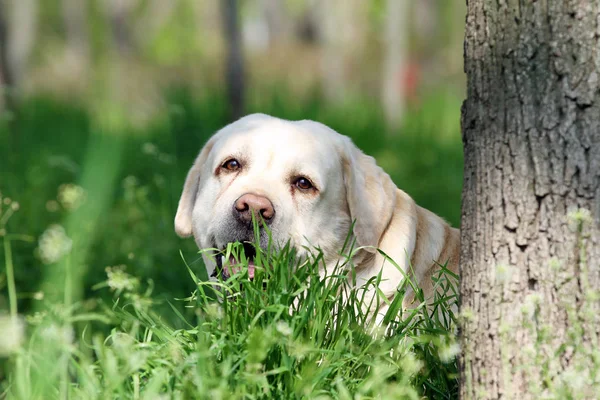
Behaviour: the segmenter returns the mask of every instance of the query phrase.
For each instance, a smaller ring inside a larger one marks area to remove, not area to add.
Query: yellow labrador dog
[[[194,236],[198,247],[223,249],[231,242],[253,241],[252,214],[259,215],[270,227],[273,243],[284,243],[290,240],[300,256],[306,253],[305,247],[321,249],[327,265],[335,266],[351,225],[355,220],[354,233],[357,244],[362,247],[355,258],[357,284],[362,285],[383,271],[379,289],[388,299],[392,299],[405,275],[411,273],[428,298],[433,295],[434,287],[431,277],[439,268],[438,262],[457,274],[459,253],[459,231],[431,212],[420,207],[404,192],[397,188],[389,176],[376,163],[374,158],[366,155],[355,146],[350,139],[319,123],[307,120],[289,121],[261,114],[253,114],[240,119],[217,132],[206,144],[195,161],[187,176],[175,219],[175,230],[180,237]],[[211,276],[221,261],[204,255],[208,272]],[[374,249],[379,248],[397,263],[402,272]],[[403,300],[405,308],[410,305],[411,294]],[[261,246],[266,244],[267,236],[261,233]],[[253,276],[253,265],[250,261],[248,273]],[[383,306],[377,314],[382,315],[386,312]]]

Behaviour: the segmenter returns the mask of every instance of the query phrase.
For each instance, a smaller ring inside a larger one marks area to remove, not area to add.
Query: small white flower
[[[33,325],[38,325],[45,319],[47,315],[47,311],[43,311],[41,312],[36,312],[32,314],[26,316],[25,318],[28,324]]]
[[[145,154],[151,155],[155,155],[158,153],[158,149],[157,146],[152,143],[148,142],[147,142],[142,145],[142,152]]]
[[[58,202],[54,200],[48,200],[46,204],[46,209],[50,212],[54,212],[58,211],[60,207]]]
[[[412,376],[419,372],[423,368],[424,364],[421,360],[417,359],[413,352],[407,352],[402,359],[402,369],[408,376]]]
[[[461,350],[460,345],[456,342],[452,341],[452,342],[443,345],[438,348],[438,355],[440,359],[443,363],[447,363],[451,362],[455,359],[457,355],[459,355]]]
[[[78,208],[82,205],[85,200],[86,196],[85,190],[81,187],[77,185],[71,183],[69,184],[64,184],[59,187],[58,198],[59,201],[65,209],[70,210],[74,210]]]
[[[294,357],[300,361],[307,357],[314,349],[309,344],[300,342],[299,341],[295,341],[289,344],[289,348],[290,356]]]
[[[129,372],[130,371],[137,371],[142,368],[148,359],[149,355],[147,351],[143,351],[137,350],[139,351],[134,351],[129,353],[126,359]]]
[[[138,293],[126,293],[126,298],[131,302],[135,309],[142,310],[146,310],[150,308],[153,304],[152,299],[149,297],[137,294]]]
[[[162,153],[158,155],[158,160],[163,163],[168,164],[172,164],[175,160],[175,158],[171,155],[164,153]]]
[[[69,325],[61,326],[53,323],[42,328],[41,331],[41,335],[44,339],[46,341],[58,343],[65,345],[69,345],[73,343],[75,336],[73,329]]]
[[[223,318],[223,310],[221,306],[215,303],[210,303],[212,304],[207,305],[205,309],[206,313],[207,316],[211,319],[219,319]]]
[[[134,176],[130,175],[125,178],[124,179],[122,183],[124,188],[126,189],[130,189],[135,187],[139,185],[138,179]]]
[[[53,224],[40,236],[38,246],[38,253],[41,259],[44,264],[51,264],[59,261],[62,257],[70,252],[72,247],[72,240],[67,236],[63,227],[57,224]]]
[[[24,339],[25,325],[23,321],[20,317],[14,317],[3,314],[0,317],[0,332],[3,332],[0,336],[0,357],[3,357],[11,355],[19,349]]]
[[[133,347],[135,343],[135,339],[130,335],[126,333],[120,332],[116,332],[110,336],[113,347],[118,350],[119,353],[123,353],[129,350]]]
[[[109,287],[113,290],[120,292],[125,290],[127,291],[131,291],[135,289],[139,283],[138,279],[133,277],[125,272],[125,265],[118,265],[120,266],[108,267],[107,266],[106,271],[108,278],[107,283]]]
[[[288,336],[292,334],[293,332],[292,328],[289,325],[289,324],[284,321],[278,321],[276,324],[276,330],[281,334],[284,336]]]

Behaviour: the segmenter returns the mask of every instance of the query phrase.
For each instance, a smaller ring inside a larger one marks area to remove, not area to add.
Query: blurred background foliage
[[[173,231],[173,219],[186,171],[207,138],[237,115],[259,111],[287,119],[315,119],[352,138],[366,153],[373,155],[398,184],[421,204],[459,226],[462,177],[462,150],[459,119],[464,89],[462,50],[465,0],[327,0],[201,0],[0,0],[0,73],[3,85],[0,130],[0,190],[3,207],[0,213],[0,235],[25,234],[30,240],[10,240],[19,300],[19,313],[35,309],[40,299],[68,302],[97,295],[91,287],[105,278],[106,267],[125,265],[128,272],[152,283],[158,300],[188,297],[193,287],[180,256],[180,251],[194,270],[202,276],[203,266],[192,240],[180,240]],[[0,310],[8,310],[6,270],[0,268]]]

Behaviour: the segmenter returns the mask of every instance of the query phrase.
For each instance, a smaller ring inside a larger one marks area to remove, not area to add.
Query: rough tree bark
[[[596,398],[599,380],[587,363],[594,363],[592,355],[599,346],[600,225],[600,2],[588,0],[501,1],[492,0],[468,0],[465,43],[465,69],[468,81],[468,92],[462,115],[465,168],[462,215],[461,282],[464,352],[461,362],[461,397],[467,399],[536,398],[553,393],[557,396],[579,390],[580,398]]]

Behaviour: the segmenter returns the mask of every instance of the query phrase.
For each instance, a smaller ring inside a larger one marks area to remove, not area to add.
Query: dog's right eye
[[[230,159],[228,160],[222,164],[221,168],[225,169],[229,171],[235,171],[240,169],[241,168],[241,164],[235,159]]]

